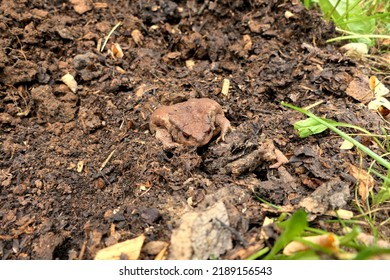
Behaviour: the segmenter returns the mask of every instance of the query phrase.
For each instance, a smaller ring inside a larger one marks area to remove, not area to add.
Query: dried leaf
[[[186,60],[185,64],[186,62],[186,67],[190,70],[192,70],[195,65],[195,61],[192,59],[188,59],[190,60]]]
[[[375,111],[377,111],[384,117],[390,114],[390,102],[384,97],[380,97],[372,101],[368,104],[368,109]]]
[[[77,83],[73,76],[71,74],[67,73],[61,79],[62,82],[67,85],[70,90],[74,93],[78,92],[77,91]]]
[[[337,210],[328,211],[326,214],[332,216],[347,220],[352,219],[354,215],[352,211],[341,209]]]
[[[100,52],[102,47],[102,39],[100,39],[102,38],[98,39],[96,49],[98,49],[96,50]]]
[[[155,260],[164,260],[165,258],[165,256],[169,246],[169,244],[168,244],[156,255]]]
[[[340,150],[349,150],[353,148],[355,146],[352,143],[347,140],[344,140],[340,147]]]
[[[122,58],[124,55],[124,54],[119,44],[117,43],[113,43],[115,44],[112,44],[111,48],[111,52],[114,59]]]
[[[83,162],[82,160],[78,162],[77,165],[77,172],[80,173],[82,172],[84,165],[84,160]]]
[[[374,180],[372,176],[366,171],[351,164],[349,166],[350,173],[358,182],[358,192],[360,196],[364,201],[368,196],[369,191],[373,188],[374,184]]]
[[[142,46],[144,38],[141,32],[137,29],[136,29],[131,32],[131,35],[134,41],[138,46]]]
[[[116,244],[98,251],[95,257],[95,260],[119,260],[125,257],[129,260],[137,260],[139,257],[143,243],[144,243],[145,237],[144,235],[141,235],[136,238],[119,243]]]
[[[272,236],[269,236],[269,234],[265,229],[265,227],[274,223],[274,220],[270,218],[269,218],[266,216],[263,222],[262,229],[261,227],[260,235],[261,239],[266,240],[267,240]]]
[[[339,242],[335,234],[329,233],[329,234],[314,236],[303,237],[302,239],[318,245],[323,247],[329,249],[334,252],[338,252],[339,248]],[[283,253],[283,254],[288,255],[292,255],[292,254],[310,249],[310,246],[309,246],[298,241],[292,241],[284,248]]]
[[[252,42],[251,37],[248,35],[243,35],[243,41],[244,45],[243,49],[247,51],[250,51],[252,48],[253,43]]]
[[[135,91],[135,95],[137,98],[141,98],[144,94],[150,91],[155,91],[159,87],[152,85],[141,84]],[[134,98],[131,96],[129,96],[129,98]]]
[[[383,116],[387,116],[390,112],[390,101],[385,98],[389,93],[389,89],[386,88],[375,76],[371,76],[369,81],[369,85],[371,90],[372,91],[375,98],[375,99],[371,101],[368,105],[368,109],[378,111]]]
[[[179,52],[171,52],[167,53],[164,57],[165,57],[169,59],[175,59],[180,57],[181,55],[181,53]]]
[[[374,94],[375,98],[375,99],[371,101],[368,105],[368,109],[372,110],[377,111],[384,117],[390,114],[390,101],[385,98],[389,93],[389,89],[383,84],[374,76],[370,76],[370,88]]]
[[[228,79],[224,79],[223,82],[223,84],[221,92],[223,95],[227,96],[228,94],[229,89],[230,85],[230,80]]]
[[[361,55],[365,55],[368,54],[368,48],[367,44],[363,43],[349,43],[341,47],[341,49],[345,50],[347,55],[349,56],[357,54],[361,56]]]
[[[296,16],[291,12],[289,11],[286,11],[284,15],[287,19],[294,17]]]
[[[370,88],[374,93],[375,98],[383,97],[389,94],[389,89],[387,89],[385,85],[378,80],[375,76],[371,76],[369,86],[370,84]]]
[[[358,76],[354,78],[355,79],[351,81],[346,90],[347,95],[348,95],[364,104],[366,104],[372,99],[373,95],[373,94],[369,87],[369,80],[367,76],[363,75],[358,75]]]
[[[390,109],[390,104],[389,100],[388,100],[384,97],[379,97],[371,101],[368,105],[368,109],[377,111],[378,110],[383,107],[389,109]]]
[[[120,74],[126,74],[126,70],[125,70],[122,68],[118,66],[115,67],[117,72]]]
[[[108,4],[103,2],[96,2],[95,4],[94,2],[94,7],[97,9],[108,8]]]

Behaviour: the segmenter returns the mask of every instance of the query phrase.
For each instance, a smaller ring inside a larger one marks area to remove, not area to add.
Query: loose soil
[[[262,248],[264,242],[260,234],[265,217],[277,217],[280,212],[260,202],[256,197],[291,210],[305,207],[311,214],[312,226],[341,234],[341,229],[323,222],[334,208],[356,211],[355,191],[356,181],[350,174],[350,164],[368,169],[370,160],[354,150],[340,151],[341,138],[327,132],[301,140],[294,131],[293,124],[303,116],[280,105],[284,101],[303,107],[322,101],[313,111],[320,116],[361,126],[377,134],[384,121],[344,93],[351,81],[370,74],[369,70],[343,55],[335,45],[325,44],[326,40],[335,36],[333,25],[323,22],[317,12],[305,10],[298,1],[229,0],[213,1],[161,1],[155,0],[94,2],[90,1],[3,0],[0,5],[0,145],[0,258],[5,259],[93,259],[100,249],[144,234],[146,245],[139,258],[154,259],[162,244],[170,244],[164,258],[200,258],[241,259]],[[156,107],[202,97],[213,99],[221,105],[234,128],[223,142],[212,141],[203,148],[185,147],[164,151],[161,144],[149,131],[149,117]],[[60,79],[67,73],[73,75],[78,83],[77,92],[72,92]],[[214,235],[212,250],[200,242]],[[119,26],[112,34],[101,52],[105,38],[119,21]],[[225,79],[230,81],[229,92],[221,92]],[[279,230],[274,228],[268,241],[271,245]],[[289,159],[288,163],[276,164],[281,154]],[[379,227],[382,237],[389,237],[388,228]],[[117,43],[124,52],[123,58],[114,51]],[[379,212],[384,220],[389,214]]]

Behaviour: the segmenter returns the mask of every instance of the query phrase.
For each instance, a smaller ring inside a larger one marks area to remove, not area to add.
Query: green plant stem
[[[354,145],[360,150],[365,153],[376,161],[383,166],[388,170],[390,169],[390,162],[389,162],[378,155],[365,146],[346,134],[345,133],[334,126],[323,120],[319,117],[309,111],[303,109],[284,102],[281,102],[281,106],[282,105],[288,108],[295,110],[308,116],[309,117],[314,119],[342,137],[344,139],[348,141]]]
[[[266,254],[270,249],[267,247],[266,247],[261,250],[251,255],[246,259],[248,260],[255,260]]]
[[[379,38],[386,39],[390,39],[390,36],[384,35],[377,35],[373,34],[371,35],[350,35],[333,38],[326,41],[328,43],[336,41],[346,40],[353,39],[358,39],[365,38],[367,39],[374,38],[381,39]]]

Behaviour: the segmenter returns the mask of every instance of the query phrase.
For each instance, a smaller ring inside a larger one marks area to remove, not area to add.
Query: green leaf
[[[285,228],[285,229],[281,235],[276,241],[273,247],[270,252],[265,259],[271,259],[275,258],[275,255],[289,243],[294,240],[295,237],[299,236],[303,233],[305,228],[308,226],[307,221],[307,217],[306,212],[302,210],[298,210],[292,215],[290,219],[284,222],[280,223],[280,227]]]
[[[340,244],[343,245],[347,244],[349,242],[353,241],[361,232],[360,228],[358,227],[353,227],[351,231],[345,235],[339,238]]]
[[[367,16],[360,6],[361,0],[319,0],[319,4],[321,9],[324,13],[326,18],[332,18],[336,25],[341,28],[348,31],[358,34],[371,34],[375,32],[376,22],[375,18],[371,18]],[[373,44],[371,40],[365,37],[360,37],[357,41],[365,43],[369,45]]]
[[[326,121],[325,119],[318,117],[314,114],[309,111],[303,109],[281,101],[281,105],[291,109],[293,109],[304,114],[310,118],[314,119],[320,123],[326,126],[331,130],[336,133],[344,139],[350,142],[360,150],[365,153],[369,156],[387,169],[389,170],[390,168],[390,162],[386,160],[365,146],[340,130],[332,123]]]
[[[298,131],[299,135],[300,138],[304,138],[310,136],[314,134],[318,134],[326,130],[327,128],[328,127],[320,123],[312,118],[307,118],[307,119],[299,121],[295,123],[294,124],[294,129]]]

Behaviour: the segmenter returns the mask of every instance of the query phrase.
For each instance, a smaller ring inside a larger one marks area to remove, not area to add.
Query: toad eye
[[[184,138],[188,139],[190,136],[190,135],[184,132],[182,134]]]

